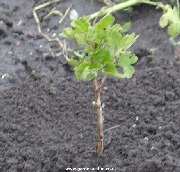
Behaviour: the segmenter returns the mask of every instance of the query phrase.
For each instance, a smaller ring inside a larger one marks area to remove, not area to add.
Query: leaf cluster
[[[96,77],[100,73],[114,77],[119,78],[131,78],[134,73],[134,68],[132,65],[139,59],[133,54],[127,50],[136,40],[138,37],[134,33],[123,36],[122,34],[124,31],[123,27],[119,24],[114,24],[115,19],[112,15],[107,15],[102,18],[99,22],[92,26],[89,17],[84,18],[80,18],[76,20],[72,21],[71,26],[64,29],[60,35],[67,38],[76,40],[77,44],[83,48],[84,56],[78,56],[78,59],[70,59],[69,62],[74,68],[76,76],[79,80],[91,80]],[[119,72],[119,68],[123,69],[122,73]]]
[[[160,19],[159,23],[162,28],[163,28],[167,26],[168,26],[168,32],[170,36],[174,38],[178,36],[180,33],[180,13],[178,9],[179,8],[175,6],[173,7],[169,6],[171,5],[167,5],[165,6],[164,6],[163,10],[163,14],[161,18]]]

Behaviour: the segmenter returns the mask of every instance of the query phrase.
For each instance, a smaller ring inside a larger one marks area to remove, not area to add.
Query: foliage
[[[90,21],[90,17],[82,18],[75,20],[71,23],[71,27],[66,27],[60,35],[64,37],[76,40],[77,44],[83,48],[84,56],[79,55],[77,59],[70,59],[69,62],[74,68],[76,76],[79,80],[91,80],[97,77],[101,73],[114,77],[119,78],[131,78],[134,72],[133,64],[139,59],[129,51],[126,50],[135,42],[138,37],[134,33],[127,35],[123,36],[122,33],[126,30],[119,24],[114,24],[115,19],[112,15],[107,15],[102,18],[99,22],[92,26]],[[118,68],[123,68],[123,73],[119,72]]]
[[[166,27],[167,25],[168,27],[168,31],[169,35],[173,37],[177,37],[180,33],[180,14],[178,8],[179,7],[174,6],[173,9],[170,5],[166,5],[163,10],[163,14],[161,18],[160,17],[160,21],[159,23],[162,28]]]

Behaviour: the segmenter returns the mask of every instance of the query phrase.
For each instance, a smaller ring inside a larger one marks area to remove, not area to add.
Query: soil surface
[[[92,83],[77,81],[70,66],[66,63],[57,45],[48,43],[38,32],[32,13],[34,7],[47,1],[44,0],[33,0],[29,1],[19,0],[0,0],[0,7],[0,121],[0,172],[51,172],[76,171],[106,171],[131,172],[180,172],[180,74],[179,47],[172,47],[169,41],[166,29],[161,29],[158,24],[162,11],[149,6],[142,5],[134,8],[133,13],[121,12],[114,14],[117,23],[123,24],[128,21],[132,21],[132,28],[129,32],[134,32],[141,35],[131,50],[140,58],[135,67],[136,71],[134,76],[128,80],[124,79],[120,80],[108,78],[103,88],[102,97],[104,105],[105,148],[102,158],[98,159],[95,152],[97,144],[97,116],[92,104],[94,97]],[[41,20],[42,30],[50,36],[58,35],[64,27],[68,26],[70,22],[68,14],[61,25],[57,24],[60,18],[53,15],[50,20],[44,21],[43,17],[54,7],[64,13],[71,3],[73,3],[72,9],[76,9],[80,16],[87,15],[100,10],[103,4],[90,0],[64,0],[58,4],[54,4],[49,7],[39,11],[38,15]]]

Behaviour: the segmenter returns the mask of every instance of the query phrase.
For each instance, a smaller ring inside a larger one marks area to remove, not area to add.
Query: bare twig
[[[63,40],[63,54],[67,61],[68,59],[69,61],[68,54],[66,44],[66,42],[67,41]]]
[[[145,0],[130,0],[120,3],[110,6],[104,10],[100,12],[99,11],[93,14],[89,15],[91,19],[93,19],[97,17],[98,16],[103,16],[107,14],[109,14],[113,12],[119,11],[127,8],[133,6],[140,4],[146,4],[155,6],[159,8],[165,9],[165,7],[162,3],[149,1]],[[107,0],[100,0],[104,2]]]
[[[62,17],[59,22],[59,24],[62,23],[62,22],[66,16],[69,12],[72,7],[73,4],[71,4],[68,8],[65,13]]]
[[[105,75],[104,75],[99,86],[100,88],[101,89],[105,81],[107,76]]]
[[[58,15],[62,17],[63,15],[60,11],[56,10],[55,6],[43,19],[45,20],[49,19],[50,16],[54,15]]]
[[[110,0],[97,0],[99,1],[106,4],[107,6],[111,6],[116,4],[114,3]]]
[[[116,125],[114,126],[109,128],[104,131],[106,132],[113,129],[120,127],[120,125]]]
[[[56,3],[62,1],[60,0],[55,0],[57,1],[49,2],[45,3],[38,6],[33,9],[33,15],[38,28],[38,32],[40,33],[43,38],[44,38],[49,42],[56,42],[59,46],[59,48],[61,48],[63,52],[63,54],[67,61],[68,60],[69,60],[66,49],[66,44],[64,40],[63,44],[58,38],[53,38],[55,39],[50,38],[49,36],[44,33],[43,32],[41,28],[40,22],[37,14],[36,11],[46,7],[53,3]]]

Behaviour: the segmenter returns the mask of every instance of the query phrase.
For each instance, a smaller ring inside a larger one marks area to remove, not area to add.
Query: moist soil
[[[158,24],[162,11],[149,6],[142,5],[134,8],[132,13],[120,12],[114,14],[117,23],[123,24],[128,21],[132,21],[132,29],[128,31],[141,35],[131,49],[139,58],[138,63],[134,66],[136,70],[135,74],[130,80],[124,79],[120,80],[108,78],[104,85],[102,93],[102,99],[104,106],[104,125],[105,139],[104,152],[102,158],[97,158],[96,154],[97,138],[97,115],[92,103],[94,96],[92,82],[81,82],[76,79],[71,68],[64,59],[61,52],[56,44],[50,44],[38,33],[36,24],[32,14],[33,8],[47,1],[43,0],[33,0],[29,1],[19,0],[1,0],[0,5],[0,116],[0,172],[51,172],[76,171],[106,171],[131,172],[180,172],[180,76],[179,47],[172,47],[169,41],[166,29],[161,29]],[[73,9],[76,9],[80,16],[87,15],[100,10],[103,5],[97,1],[85,0],[63,1],[47,8],[40,10],[38,13],[43,31],[50,36],[58,35],[70,22],[68,14],[62,24],[58,24],[59,16],[52,16],[50,20],[43,21],[43,16],[54,7],[64,13],[70,4],[73,3]],[[66,42],[69,48],[71,43]]]

